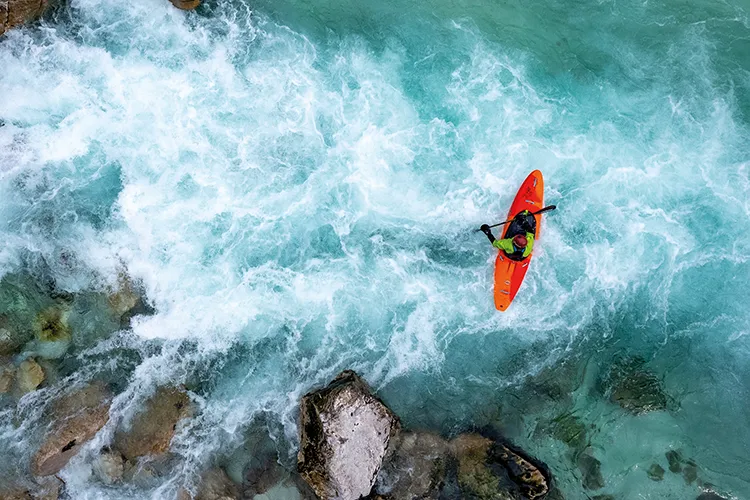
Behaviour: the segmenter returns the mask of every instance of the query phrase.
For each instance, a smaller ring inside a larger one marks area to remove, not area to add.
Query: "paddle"
[[[535,215],[540,214],[544,212],[549,211],[556,209],[556,205],[550,205],[548,206],[543,208],[536,212],[533,212],[532,215]],[[489,226],[491,228],[507,224],[513,221],[515,219],[511,219],[500,223]],[[477,232],[481,231],[481,229],[476,229],[475,232]]]

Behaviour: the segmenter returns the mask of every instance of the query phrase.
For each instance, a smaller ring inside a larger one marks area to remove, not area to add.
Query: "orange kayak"
[[[501,311],[505,311],[514,299],[523,281],[534,252],[522,261],[512,260],[500,249],[496,261],[494,277],[494,299],[496,308]],[[507,219],[513,219],[516,215],[525,210],[534,212],[542,209],[544,200],[544,185],[542,173],[538,170],[534,170],[526,179],[521,186],[509,210]],[[508,238],[521,231],[517,223],[510,223],[505,226],[502,238]],[[540,234],[541,214],[532,216],[535,222],[534,232],[535,246]]]

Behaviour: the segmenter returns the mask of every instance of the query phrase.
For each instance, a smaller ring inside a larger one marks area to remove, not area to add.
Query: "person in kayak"
[[[485,224],[479,228],[486,235],[493,246],[505,252],[508,257],[514,260],[521,260],[529,256],[533,252],[534,234],[528,230],[529,228],[526,222],[530,213],[527,209],[516,216],[514,222],[518,221],[524,231],[508,238],[498,240],[493,236],[489,225]]]

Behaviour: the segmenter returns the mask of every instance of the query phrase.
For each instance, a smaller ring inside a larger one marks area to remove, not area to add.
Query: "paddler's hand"
[[[483,224],[480,228],[481,231],[486,234],[491,234],[491,230],[488,224]]]

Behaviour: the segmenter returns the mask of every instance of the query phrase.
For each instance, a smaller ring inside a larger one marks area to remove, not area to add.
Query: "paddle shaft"
[[[532,215],[537,215],[542,213],[548,211],[556,209],[556,205],[550,205],[548,206],[543,208],[536,212],[533,212]],[[492,228],[503,225],[507,224],[513,221],[515,219],[511,219],[494,225],[490,225],[489,227]],[[481,231],[481,229],[479,229],[475,231]]]

